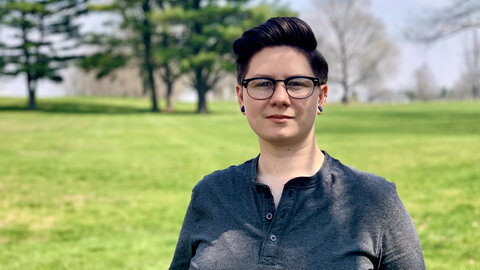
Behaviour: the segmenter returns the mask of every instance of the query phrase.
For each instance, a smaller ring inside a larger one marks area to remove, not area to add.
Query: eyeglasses
[[[276,80],[272,78],[266,77],[258,77],[246,79],[245,78],[242,82],[243,87],[245,87],[249,96],[254,99],[259,100],[263,100],[268,99],[273,96],[276,86],[277,82],[284,82],[286,89],[288,95],[292,98],[298,99],[302,99],[310,97],[314,91],[315,86],[320,86],[320,79],[312,77],[304,76],[292,76],[294,77],[289,77],[283,80]]]

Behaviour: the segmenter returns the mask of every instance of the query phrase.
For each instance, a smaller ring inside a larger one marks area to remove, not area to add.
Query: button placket
[[[265,236],[260,255],[260,263],[263,264],[273,265],[277,261],[279,249],[280,249],[282,236],[285,232],[285,230],[288,225],[288,221],[292,212],[294,208],[296,195],[295,191],[290,189],[285,191],[279,205],[276,209],[272,208],[274,211],[266,211],[264,215],[265,220],[269,220],[269,226]],[[267,219],[271,217],[271,220]],[[273,198],[269,198],[270,200]]]
[[[277,236],[273,234],[271,235],[270,235],[269,239],[271,239],[269,240],[273,242],[277,241]]]
[[[263,225],[265,234],[266,233],[268,233],[272,224],[273,218],[275,211],[275,207],[273,199],[273,197],[269,188],[268,187],[265,191],[263,198],[264,198],[264,212],[264,220]]]
[[[274,265],[277,259],[278,247],[278,235],[275,228],[275,222],[276,222],[274,217],[277,210],[275,207],[274,200],[270,189],[267,189],[264,194],[263,198],[264,206],[263,218],[264,230],[264,240],[261,249],[261,254],[259,258],[259,263],[266,265]]]

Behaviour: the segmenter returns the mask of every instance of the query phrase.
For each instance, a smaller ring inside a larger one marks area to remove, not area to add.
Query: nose
[[[269,101],[270,105],[274,106],[278,106],[282,107],[283,106],[287,107],[291,104],[290,100],[290,96],[288,94],[286,90],[286,86],[284,82],[277,82],[276,87],[275,85],[274,93],[271,97]]]

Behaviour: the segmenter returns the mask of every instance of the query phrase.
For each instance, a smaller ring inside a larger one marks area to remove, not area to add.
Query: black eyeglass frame
[[[241,84],[247,90],[247,94],[252,98],[256,100],[265,100],[271,98],[274,94],[276,90],[277,82],[284,82],[287,88],[287,86],[289,81],[293,80],[294,79],[302,78],[311,80],[313,83],[313,87],[311,92],[308,96],[299,98],[298,97],[294,97],[290,94],[288,90],[286,89],[287,94],[292,98],[297,99],[304,99],[310,97],[313,93],[316,86],[320,86],[326,83],[321,82],[319,78],[307,76],[292,76],[282,80],[276,80],[272,78],[268,77],[255,77],[247,79],[242,80]],[[269,81],[273,83],[274,87],[272,92],[271,95],[265,98],[255,98],[251,96],[249,92],[247,87],[248,83],[252,81],[258,79],[264,79]]]

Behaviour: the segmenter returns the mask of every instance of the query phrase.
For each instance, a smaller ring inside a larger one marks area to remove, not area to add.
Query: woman
[[[299,18],[272,18],[266,22],[245,32],[233,45],[237,60],[237,81],[236,92],[241,111],[258,137],[261,155],[238,166],[215,172],[207,176],[195,186],[170,269],[402,269],[425,269],[419,240],[410,217],[399,199],[393,184],[376,175],[362,172],[346,166],[319,149],[315,139],[314,127],[316,117],[322,114],[328,92],[327,80],[328,66],[322,55],[316,49],[317,43],[311,28]]]

